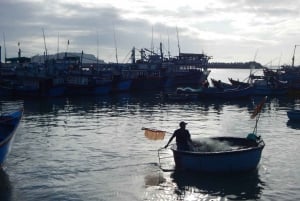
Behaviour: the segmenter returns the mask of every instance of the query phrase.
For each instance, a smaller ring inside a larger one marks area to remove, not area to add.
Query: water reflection
[[[255,171],[247,173],[234,175],[206,175],[188,172],[175,171],[175,172],[171,174],[171,177],[177,186],[174,190],[178,197],[178,199],[186,199],[189,195],[189,197],[193,194],[195,195],[192,197],[197,197],[203,200],[207,199],[208,200],[219,198],[226,198],[229,200],[237,200],[260,199],[264,187],[264,183],[259,176],[258,171]],[[199,194],[199,196],[196,195]]]
[[[0,200],[3,201],[8,201],[12,200],[12,187],[10,182],[9,177],[3,169],[1,167],[0,172]]]
[[[146,175],[144,178],[145,187],[146,186],[158,186],[163,183],[166,182],[166,179],[164,178],[162,173],[160,171],[159,173],[155,173]]]
[[[43,100],[35,99],[25,99],[23,104],[24,104],[25,111],[26,113],[37,114],[46,114],[56,112],[59,110],[63,109],[66,103],[66,99],[62,97],[56,97],[58,98],[41,99]]]

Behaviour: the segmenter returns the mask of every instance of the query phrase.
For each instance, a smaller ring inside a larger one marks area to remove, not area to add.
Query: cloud
[[[66,51],[68,39],[70,41],[69,50],[96,54],[98,47],[100,57],[107,61],[115,61],[115,47],[118,51],[120,61],[126,61],[130,50],[134,46],[138,48],[150,48],[152,40],[157,51],[159,42],[163,42],[165,51],[170,50],[172,55],[178,54],[176,26],[178,27],[181,50],[187,52],[206,52],[214,57],[215,61],[231,61],[227,58],[232,58],[239,61],[248,61],[257,49],[261,49],[259,58],[263,63],[280,54],[284,55],[282,60],[289,61],[291,56],[290,54],[295,44],[300,43],[299,39],[300,3],[293,1],[241,0],[234,1],[228,0],[208,0],[200,3],[194,0],[181,1],[177,0],[172,1],[158,0],[149,1],[139,0],[116,0],[112,1],[104,0],[99,1],[87,0],[83,1],[79,0],[55,0],[51,1],[41,0],[14,0],[0,2],[0,10],[1,14],[0,29],[5,35],[8,57],[16,56],[18,48],[16,43],[20,42],[22,51],[26,57],[44,53],[43,28],[45,32],[47,49],[49,53],[56,53],[58,46],[58,34],[60,51]]]

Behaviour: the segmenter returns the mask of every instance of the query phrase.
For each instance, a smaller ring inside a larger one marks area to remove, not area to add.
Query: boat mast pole
[[[59,33],[58,31],[58,35],[57,46],[57,59],[59,59]]]
[[[181,52],[180,49],[180,45],[179,38],[178,27],[176,25],[177,38],[178,46],[179,56]]]
[[[45,38],[44,28],[42,28],[43,36],[44,44],[45,52],[46,58],[47,56],[47,50]]]
[[[170,60],[170,46],[169,35],[169,31],[168,33],[168,57]]]
[[[97,69],[98,71],[99,59],[99,33],[97,30]]]
[[[151,42],[151,57],[153,54],[154,50],[153,37],[153,27],[152,25],[152,29]]]
[[[4,60],[5,58],[4,63],[6,63],[7,57],[6,46],[5,33],[3,32],[4,48]]]
[[[296,47],[299,46],[300,46],[300,45],[296,45],[295,44],[294,49],[292,60],[292,67],[294,67],[294,63],[295,57]]]
[[[118,57],[117,46],[116,39],[115,26],[113,30],[114,30],[114,38],[115,50],[116,56],[115,54],[117,65],[118,63]]]

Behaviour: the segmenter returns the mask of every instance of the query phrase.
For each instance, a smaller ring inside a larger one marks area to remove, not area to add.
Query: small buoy
[[[247,139],[256,141],[258,138],[254,133],[250,133],[249,135],[248,133]]]

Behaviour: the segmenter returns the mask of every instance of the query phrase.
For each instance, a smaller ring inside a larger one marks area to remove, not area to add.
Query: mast
[[[179,38],[178,27],[176,25],[177,38],[178,46],[179,56],[181,52],[180,49],[180,45]]]
[[[47,50],[46,43],[45,39],[44,28],[42,28],[43,36],[44,44],[45,52],[46,60],[47,58]]]
[[[162,42],[160,42],[160,53],[161,59],[163,62],[163,53],[162,46]]]
[[[118,63],[118,55],[117,48],[116,39],[115,26],[114,29],[114,38],[115,50],[116,56],[115,54],[117,65]]]
[[[170,46],[169,35],[169,31],[168,33],[168,57],[170,60]]]
[[[153,37],[153,27],[152,25],[152,30],[151,43],[151,57],[154,51]]]
[[[57,59],[59,59],[59,33],[58,31],[58,35],[57,46]]]
[[[97,30],[97,68],[98,70],[99,60],[99,33]]]
[[[300,46],[300,45],[295,45],[294,48],[294,50],[292,60],[292,67],[294,67],[295,56],[296,48],[298,46]]]
[[[4,60],[5,58],[4,63],[6,63],[7,57],[6,46],[5,33],[3,32],[4,48]]]
[[[132,64],[135,64],[136,61],[135,56],[135,47],[132,48],[131,56]]]

